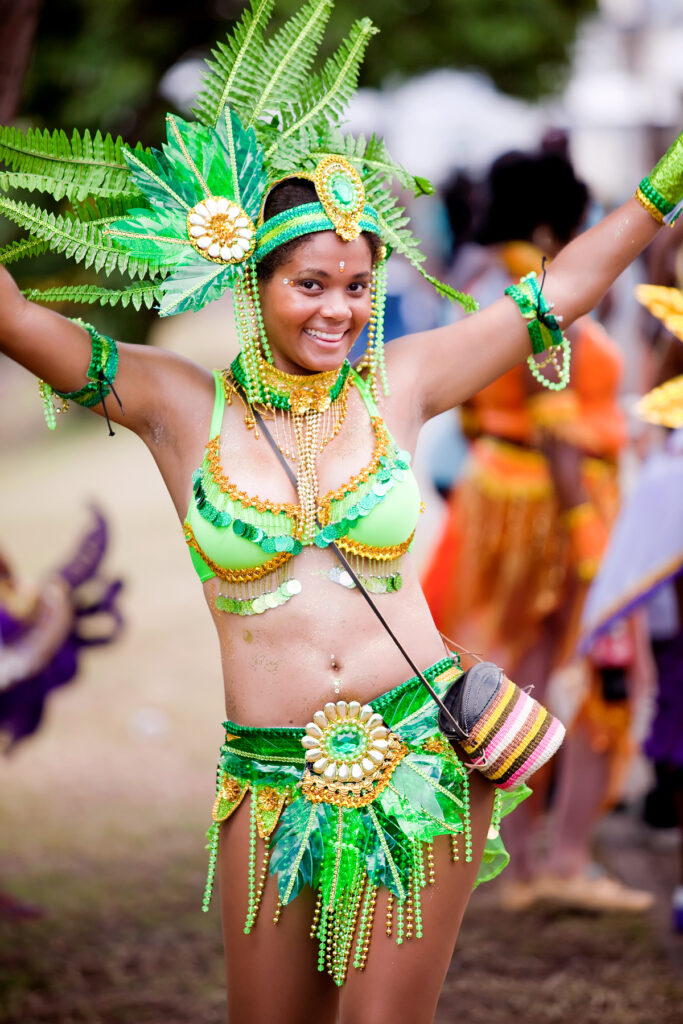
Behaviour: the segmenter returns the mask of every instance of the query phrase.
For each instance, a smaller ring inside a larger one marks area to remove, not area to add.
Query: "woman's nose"
[[[350,306],[348,297],[344,288],[327,289],[321,308],[322,315],[335,319],[339,319],[350,316]]]

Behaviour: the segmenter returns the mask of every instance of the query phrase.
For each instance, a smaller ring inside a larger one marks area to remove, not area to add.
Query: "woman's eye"
[[[355,294],[359,294],[363,292],[367,289],[367,284],[363,282],[351,282],[348,287],[351,292]]]
[[[299,282],[299,286],[308,291],[312,291],[320,287],[319,282],[312,279],[305,279]]]

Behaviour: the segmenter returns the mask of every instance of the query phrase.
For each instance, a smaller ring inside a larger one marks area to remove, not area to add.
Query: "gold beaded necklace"
[[[272,401],[253,403],[272,420],[274,441],[284,457],[296,465],[297,485],[300,509],[300,541],[305,544],[312,542],[317,529],[318,482],[317,469],[317,458],[340,431],[347,413],[350,376],[347,367],[308,375],[289,374],[260,358],[260,366],[266,394],[274,396]],[[245,414],[245,425],[251,430],[256,424],[248,402]],[[343,372],[344,377],[337,395],[333,400],[330,395]],[[287,409],[277,399],[287,396]],[[236,389],[225,375],[226,388]]]

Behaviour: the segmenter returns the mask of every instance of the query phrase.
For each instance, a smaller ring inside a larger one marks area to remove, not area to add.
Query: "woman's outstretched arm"
[[[5,268],[0,266],[0,350],[57,390],[64,392],[75,392],[87,384],[87,373],[91,358],[91,336],[85,328],[49,309],[26,300]],[[176,355],[145,346],[118,344],[119,358],[115,386],[125,413],[114,399],[107,399],[107,411],[111,420],[129,428],[139,435],[152,447],[159,438],[169,436],[168,423],[176,423],[194,388],[203,394],[211,377],[205,370]],[[101,402],[93,407],[93,412],[103,415]]]
[[[393,365],[392,374],[409,375],[418,381],[415,397],[420,402],[423,420],[461,403],[526,358],[532,353],[527,324],[511,297],[504,296],[489,307],[452,325],[408,337],[392,344],[387,354]],[[561,325],[564,329],[580,316],[590,311],[620,274],[655,237],[661,227],[635,199],[630,199],[597,224],[568,244],[549,265],[542,294],[553,307],[553,313],[562,317]]]

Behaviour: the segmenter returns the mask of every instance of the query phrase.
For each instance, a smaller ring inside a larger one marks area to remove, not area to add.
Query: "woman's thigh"
[[[222,828],[219,851],[218,872],[226,969],[229,1024],[300,1024],[309,1019],[314,1006],[316,1024],[333,1024],[337,1020],[338,990],[329,977],[317,971],[317,942],[310,935],[313,912],[313,896],[310,889],[306,889],[284,908],[277,924],[273,921],[277,907],[277,886],[274,878],[268,874],[258,915],[249,935],[244,933],[248,902],[249,812],[247,799]],[[258,887],[264,844],[258,840],[256,883]]]
[[[387,936],[385,926],[388,892],[382,888],[378,894],[373,932],[366,967],[363,972],[350,969],[340,997],[340,1024],[396,1024],[431,1024],[441,989],[450,963],[461,923],[476,877],[491,817],[495,789],[475,771],[471,778],[471,807],[473,842],[473,859],[469,864],[462,859],[453,864],[449,837],[439,837],[434,843],[435,885],[426,885],[421,894],[423,938],[410,939],[397,946],[394,936]]]

